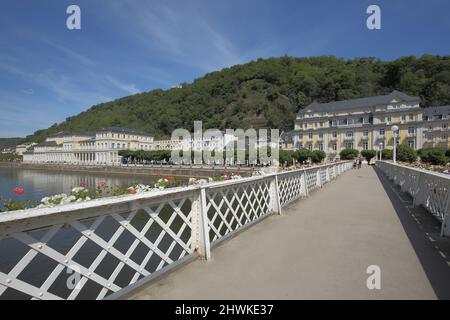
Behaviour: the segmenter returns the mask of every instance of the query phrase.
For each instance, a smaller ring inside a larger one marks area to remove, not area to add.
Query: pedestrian
[[[361,169],[362,164],[362,160],[360,157],[358,160],[358,169]]]
[[[356,158],[353,162],[353,169],[356,169],[357,167],[357,162]]]

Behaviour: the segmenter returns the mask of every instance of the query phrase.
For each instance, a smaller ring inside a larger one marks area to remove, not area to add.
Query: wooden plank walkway
[[[315,192],[306,199],[299,200],[283,210],[283,215],[270,217],[214,249],[212,260],[206,261],[197,260],[166,276],[154,283],[143,287],[129,295],[129,299],[425,299],[450,299],[450,239],[439,238],[439,224],[421,208],[413,208],[407,196],[395,189],[381,174],[371,167],[364,166],[359,170],[351,170],[334,182]],[[366,272],[369,265],[378,265],[381,270],[381,290],[369,290],[365,283],[369,276]]]

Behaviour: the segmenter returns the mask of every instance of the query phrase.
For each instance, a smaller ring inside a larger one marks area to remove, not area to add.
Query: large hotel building
[[[419,106],[420,98],[407,95],[397,90],[387,95],[326,103],[312,103],[298,112],[295,122],[295,128],[291,135],[294,149],[305,148],[311,150],[323,150],[328,154],[329,160],[337,157],[342,149],[351,148],[359,150],[392,148],[394,143],[392,126],[396,124],[399,128],[397,143],[406,144],[415,149],[426,147],[449,147],[449,135],[448,128],[450,120],[450,106],[423,108]]]

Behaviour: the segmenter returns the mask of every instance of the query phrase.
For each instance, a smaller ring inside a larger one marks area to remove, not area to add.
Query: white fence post
[[[417,184],[416,189],[414,193],[413,200],[413,206],[419,206],[423,204],[425,200],[426,196],[426,190],[423,190],[424,186],[425,188],[425,182],[424,184],[425,177],[423,173],[419,173],[419,176],[417,180]]]
[[[271,195],[272,209],[273,211],[278,213],[278,215],[281,215],[281,207],[280,200],[278,179],[278,175],[275,175],[275,178],[271,180]]]
[[[304,195],[305,197],[308,196],[309,190],[308,192],[308,188],[306,176],[306,171],[303,171],[301,179],[302,183],[304,186]]]
[[[206,208],[206,195],[205,188],[201,188],[193,200],[192,205],[192,235],[193,239],[192,243],[193,249],[197,251],[200,256],[209,261],[211,254],[210,247],[209,230],[207,213]]]

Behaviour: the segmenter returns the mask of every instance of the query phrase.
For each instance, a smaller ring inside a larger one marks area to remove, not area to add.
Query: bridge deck
[[[450,240],[439,237],[439,224],[421,208],[412,208],[408,197],[392,187],[381,174],[371,167],[364,166],[359,170],[351,170],[320,190],[284,209],[282,216],[271,216],[213,250],[213,258],[208,262],[197,260],[164,277],[155,283],[142,288],[128,297],[132,299],[380,299],[421,299],[450,298]],[[366,284],[368,265],[378,265],[381,269],[381,290],[368,290]]]

